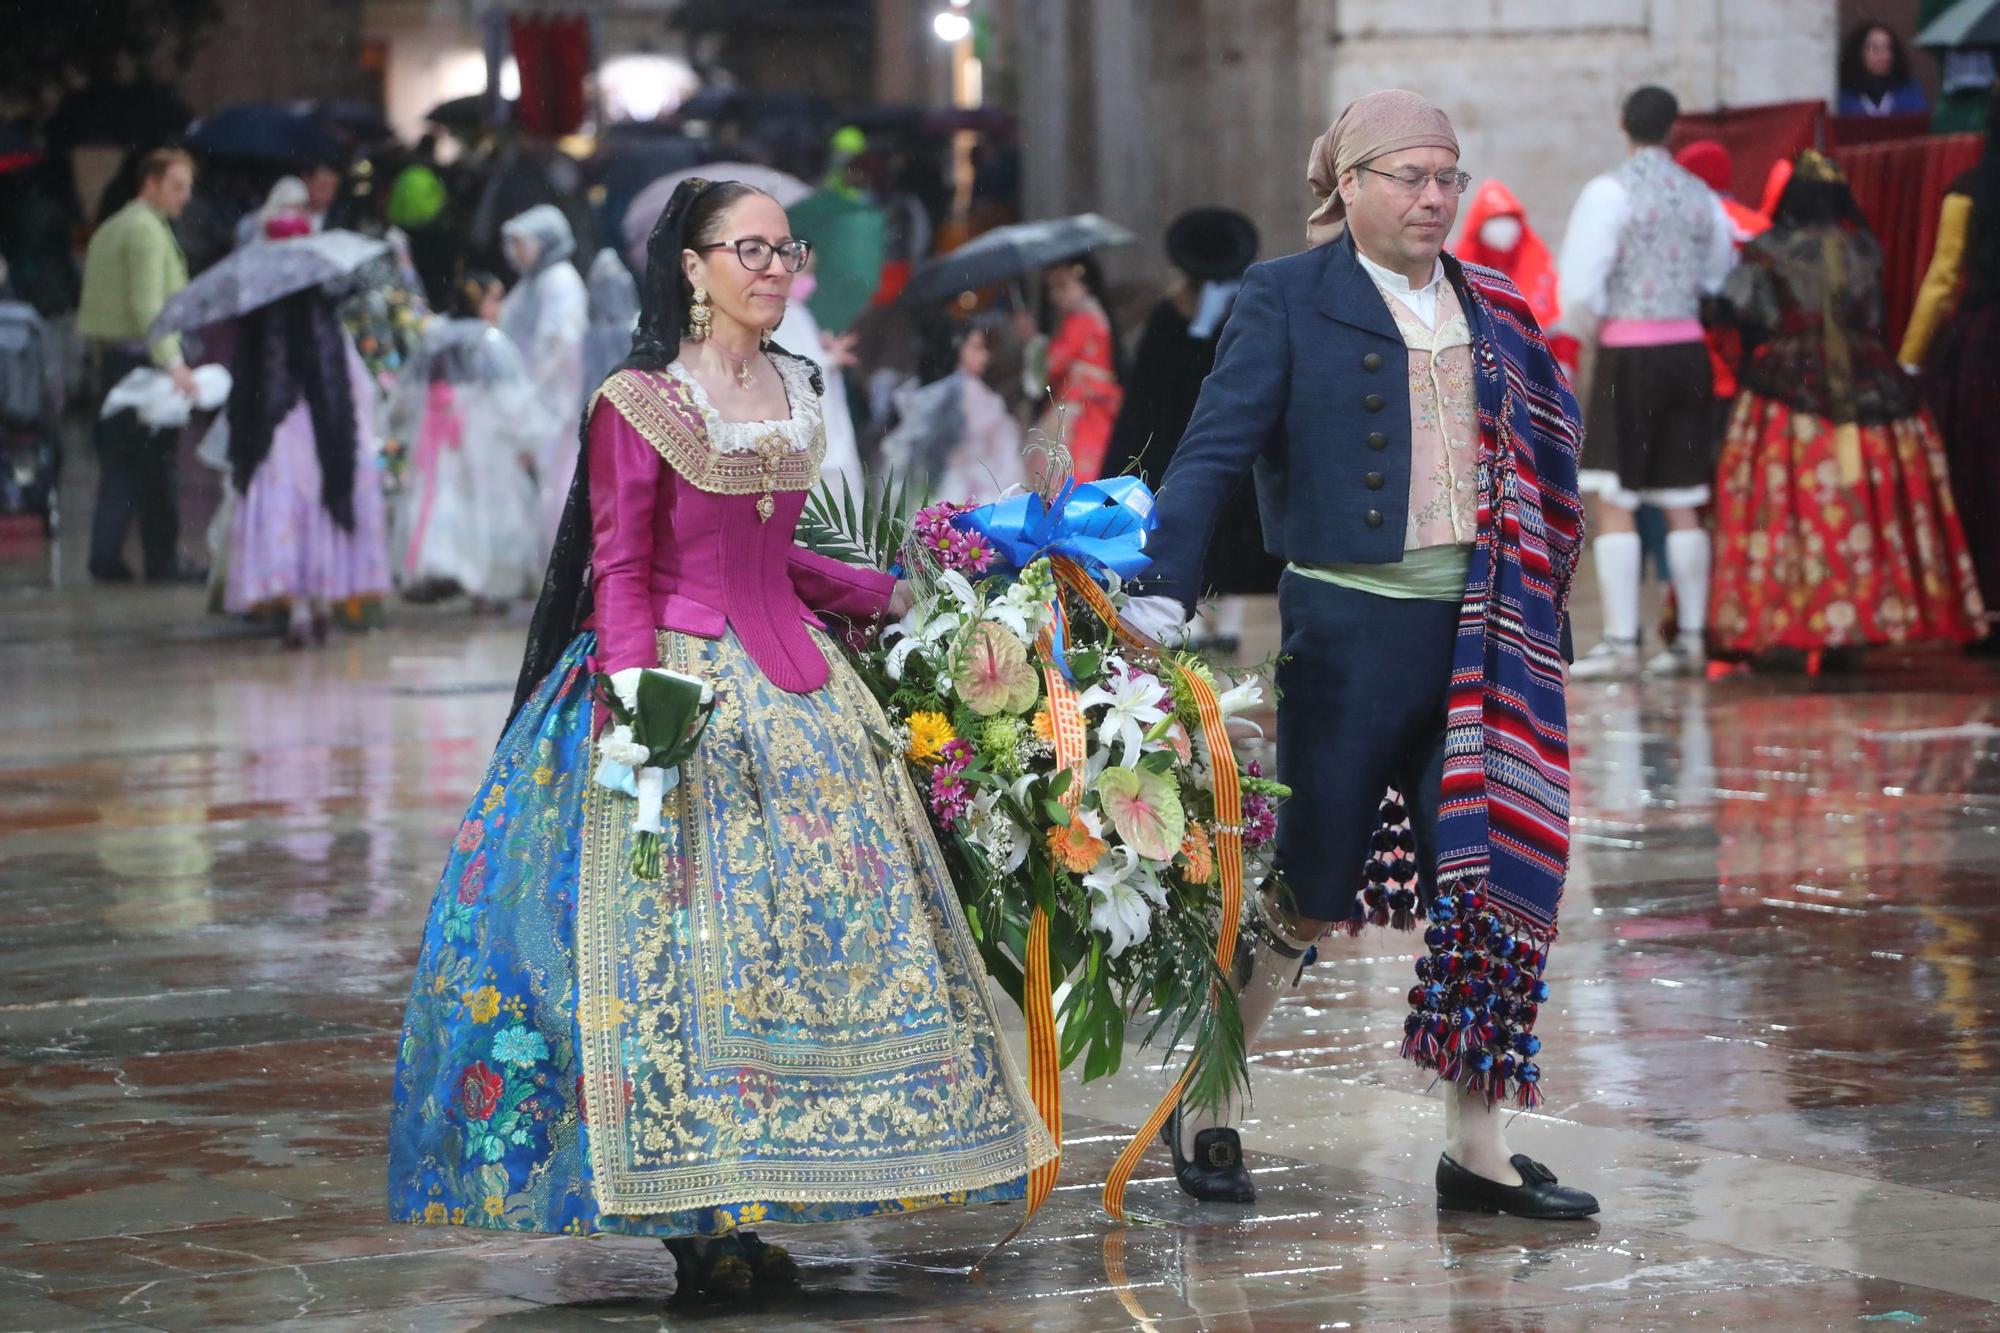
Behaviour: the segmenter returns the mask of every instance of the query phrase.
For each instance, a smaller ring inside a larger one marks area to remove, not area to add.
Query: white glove
[[[638,688],[644,668],[638,667],[631,667],[610,674],[610,679],[613,690],[619,700],[629,712],[636,713]]]
[[[1164,596],[1149,596],[1131,599],[1121,611],[1121,618],[1134,629],[1167,647],[1179,647],[1188,640],[1188,618],[1180,602],[1175,598]]]

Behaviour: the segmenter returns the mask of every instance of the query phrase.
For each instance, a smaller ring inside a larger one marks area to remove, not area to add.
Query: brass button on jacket
[[[1380,370],[1383,364],[1383,358],[1379,353],[1369,352],[1362,357],[1362,365],[1365,370],[1372,372]]]
[[[1386,434],[1378,431],[1368,433],[1367,444],[1371,449],[1380,450],[1386,447],[1388,442]]]
[[[1384,521],[1384,515],[1378,509],[1369,509],[1363,519],[1367,527],[1374,529],[1381,527]]]
[[[1363,398],[1363,408],[1370,413],[1376,413],[1382,411],[1386,404],[1383,395],[1376,393],[1370,393]]]
[[[1385,483],[1385,475],[1378,471],[1369,471],[1364,478],[1364,483],[1367,488],[1373,490],[1381,489]]]

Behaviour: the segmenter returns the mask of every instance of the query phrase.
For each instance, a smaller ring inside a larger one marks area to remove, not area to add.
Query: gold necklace
[[[747,392],[754,387],[752,366],[757,354],[740,360],[718,345],[714,348],[734,369],[734,376],[740,388]]]

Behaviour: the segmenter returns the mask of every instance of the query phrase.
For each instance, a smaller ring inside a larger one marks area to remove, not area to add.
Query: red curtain
[[[1913,308],[1916,294],[1935,247],[1942,198],[1953,179],[1978,163],[1984,136],[1959,133],[1837,148],[1830,154],[1848,177],[1850,188],[1883,249],[1884,334],[1890,348],[1898,346]]]
[[[539,17],[515,15],[509,17],[509,37],[520,75],[521,91],[517,112],[520,127],[529,134],[554,137],[574,132],[582,125],[586,111],[585,80],[590,70],[590,24],[586,16]]]
[[[1817,144],[1826,109],[1821,101],[1781,103],[1681,113],[1669,142],[1670,151],[1677,152],[1689,142],[1710,138],[1721,142],[1730,150],[1733,166],[1732,195],[1755,208],[1762,195],[1767,174],[1777,160],[1795,158],[1798,153]]]

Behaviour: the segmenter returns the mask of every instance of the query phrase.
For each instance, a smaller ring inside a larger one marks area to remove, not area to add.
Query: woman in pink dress
[[[817,368],[761,340],[784,316],[791,279],[808,257],[775,200],[738,182],[681,184],[653,232],[634,353],[591,400],[578,469],[529,640],[514,713],[456,840],[432,905],[401,1043],[390,1132],[389,1212],[397,1220],[511,1231],[652,1236],[668,1241],[680,1273],[678,1296],[737,1297],[798,1281],[793,1264],[757,1231],[1023,1197],[1026,1172],[1055,1153],[998,1033],[976,948],[907,768],[878,744],[887,720],[826,631],[823,616],[880,617],[892,603],[893,579],[803,550],[793,532],[825,451]],[[658,862],[633,865],[635,796],[599,770],[592,742],[607,713],[593,680],[626,697],[644,669],[665,667],[713,688],[716,710],[660,810]]]
[[[373,428],[374,389],[366,367],[341,326],[334,302],[319,289],[308,289],[253,311],[238,319],[228,414],[230,471],[238,495],[231,523],[224,603],[230,613],[288,612],[286,642],[291,648],[324,641],[335,605],[385,596],[390,588],[384,507]]]

